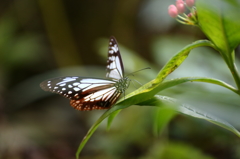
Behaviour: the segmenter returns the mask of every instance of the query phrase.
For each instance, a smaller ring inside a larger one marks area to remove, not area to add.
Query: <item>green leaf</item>
[[[214,44],[207,40],[199,40],[193,43],[188,45],[181,50],[167,62],[167,63],[161,70],[158,74],[156,80],[156,82],[160,83],[161,82],[171,73],[180,66],[185,59],[186,59],[189,54],[191,50],[197,47],[205,46],[209,46],[215,48]]]
[[[166,105],[167,103],[169,107],[179,112],[192,117],[203,119],[215,124],[228,130],[232,132],[238,136],[239,138],[240,136],[240,132],[230,124],[226,121],[215,116],[207,112],[205,112],[201,110],[199,110],[189,105],[179,103],[176,99],[164,96],[157,95],[150,99],[149,100],[138,104],[139,105],[146,106],[161,106],[162,104]]]
[[[110,114],[108,118],[107,129],[109,130],[114,118],[119,114],[121,110],[118,110]]]
[[[79,156],[82,150],[87,142],[90,138],[101,123],[102,121],[110,115],[115,112],[119,112],[117,111],[123,108],[121,107],[117,107],[115,106],[111,108],[104,113],[93,125],[89,130],[81,142],[76,153],[76,159],[79,159]]]
[[[212,78],[200,77],[184,77],[182,78],[178,78],[170,80],[168,80],[164,82],[160,85],[158,89],[161,90],[169,88],[174,86],[177,85],[187,82],[191,82],[195,81],[198,82],[202,82],[209,83],[221,86],[226,88],[234,92],[234,93],[238,93],[238,90],[230,85],[220,80]]]
[[[162,133],[162,132],[170,121],[176,114],[176,112],[172,109],[164,105],[164,106],[158,109],[158,111],[156,111],[156,116],[154,122],[155,120],[154,125],[154,133],[156,136]]]
[[[199,25],[201,29],[205,34],[217,47],[223,53],[228,54],[230,54],[226,56],[231,56],[232,51],[235,49],[240,42],[240,30],[239,32],[240,24],[239,16],[240,14],[240,5],[239,1],[235,0],[198,0],[196,4],[199,23]]]

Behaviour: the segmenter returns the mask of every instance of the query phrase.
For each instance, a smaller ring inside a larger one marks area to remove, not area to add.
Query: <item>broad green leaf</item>
[[[228,130],[232,132],[238,136],[239,138],[240,136],[240,132],[230,124],[226,121],[215,116],[207,112],[205,112],[201,110],[199,110],[189,105],[179,103],[176,99],[164,96],[156,95],[151,99],[148,99],[150,100],[137,104],[139,105],[146,106],[161,106],[162,104],[166,105],[167,103],[169,107],[179,112],[192,117],[203,119],[215,124]]]
[[[205,34],[217,47],[222,53],[227,54],[230,54],[225,56],[231,56],[232,51],[239,45],[240,41],[240,30],[239,32],[240,24],[239,16],[240,14],[240,2],[237,0],[198,0],[196,4],[199,23],[199,25],[201,29]]]
[[[117,110],[119,111],[116,111],[110,114],[108,118],[107,126],[107,130],[108,128],[109,130],[112,123],[114,118],[119,114],[121,110]]]
[[[199,40],[193,43],[188,45],[181,50],[167,62],[167,63],[161,70],[158,74],[156,80],[156,82],[160,83],[161,82],[171,73],[178,68],[187,57],[192,49],[193,49],[197,47],[205,46],[209,46],[215,48],[214,44],[207,40]]]
[[[118,110],[122,109],[122,107],[117,107],[115,106],[105,112],[93,125],[89,130],[81,142],[76,153],[76,159],[79,159],[79,156],[82,150],[87,142],[90,138],[101,123],[102,121],[113,113],[118,112]]]
[[[163,105],[165,106],[159,108],[156,112],[156,116],[154,122],[155,120],[154,125],[154,134],[157,136],[162,133],[162,132],[170,121],[176,114],[176,112],[172,109],[170,107],[170,110],[167,106]]]

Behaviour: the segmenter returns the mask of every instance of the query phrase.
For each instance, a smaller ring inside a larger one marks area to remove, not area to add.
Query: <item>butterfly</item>
[[[124,78],[124,68],[117,41],[114,37],[110,37],[108,53],[107,68],[107,73],[106,75],[107,79],[95,78],[84,77],[70,76],[54,78],[46,80],[40,83],[40,87],[45,91],[47,91],[58,94],[70,99],[70,105],[74,108],[81,111],[86,111],[100,109],[108,109],[117,102],[122,93],[128,88],[130,79],[126,76]]]

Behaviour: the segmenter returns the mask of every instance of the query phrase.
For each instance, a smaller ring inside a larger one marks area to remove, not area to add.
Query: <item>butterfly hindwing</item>
[[[87,95],[83,98],[76,100],[71,100],[70,103],[71,106],[78,110],[86,110],[103,109],[109,109],[112,105],[116,103],[117,99],[120,97],[121,93],[117,92],[115,87],[109,87],[111,88],[102,89],[99,91],[94,92],[96,93],[92,93],[88,95]]]
[[[106,109],[108,108],[113,104],[114,104],[120,95],[117,91],[115,85],[114,87],[115,81],[104,79],[75,77],[58,77],[60,78],[55,78],[47,80],[41,83],[40,85],[43,90],[48,91],[59,94],[67,98],[71,99],[70,103],[75,109],[82,110],[102,109]]]
[[[122,78],[123,78],[124,69],[120,53],[118,45],[116,39],[114,37],[110,37],[108,53],[107,68],[107,73],[106,77],[118,80]]]

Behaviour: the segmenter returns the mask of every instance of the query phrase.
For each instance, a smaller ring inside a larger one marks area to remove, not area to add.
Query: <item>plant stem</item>
[[[240,91],[240,78],[237,67],[236,66],[234,62],[230,63],[230,66],[229,67],[233,76],[235,82],[238,89],[238,91],[239,93],[237,94],[240,94],[239,89]]]
[[[235,82],[237,87],[237,91],[236,93],[240,95],[240,78],[237,67],[236,68],[235,61],[235,53],[233,50],[231,54],[230,53],[226,54],[224,54],[224,53],[220,51],[220,53],[225,61],[229,69],[230,70]],[[223,56],[226,55],[228,56]]]
[[[232,53],[224,53],[220,50],[213,44],[211,47],[212,47],[220,53],[227,65],[229,69],[230,70],[235,82],[236,86],[237,86],[237,90],[235,92],[240,95],[240,78],[237,67],[236,68],[235,61],[235,53],[233,49]]]

